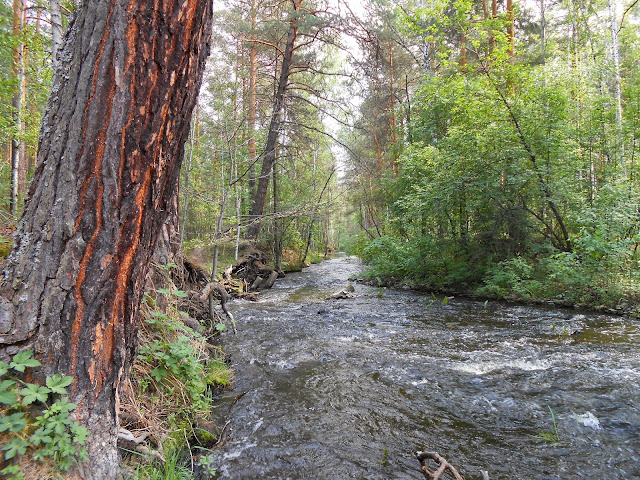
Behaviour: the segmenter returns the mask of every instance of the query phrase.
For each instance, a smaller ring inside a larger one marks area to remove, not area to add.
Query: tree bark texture
[[[169,0],[162,2],[123,0],[88,0],[82,4],[58,55],[59,66],[41,128],[36,171],[6,270],[0,307],[0,358],[4,359],[20,350],[33,349],[43,365],[40,376],[62,372],[75,377],[70,398],[78,405],[74,418],[90,429],[88,448],[90,459],[80,473],[83,478],[116,478],[118,463],[116,444],[117,417],[117,391],[133,359],[136,340],[136,319],[151,256],[175,192],[183,149],[209,49],[211,26],[211,2],[204,0]]]

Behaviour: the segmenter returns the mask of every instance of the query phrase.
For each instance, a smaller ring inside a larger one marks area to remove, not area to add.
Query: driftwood
[[[236,333],[235,320],[231,312],[227,308],[226,304],[228,300],[229,296],[227,291],[225,287],[218,282],[212,282],[207,284],[202,293],[200,298],[203,302],[208,300],[212,297],[218,299],[222,308],[222,309],[231,322],[233,328],[234,334]]]
[[[140,436],[136,437],[133,433],[123,427],[119,427],[117,441],[118,447],[125,450],[134,451],[142,454],[153,460],[157,461],[161,464],[165,464],[166,460],[162,452],[149,448],[145,443],[148,437],[147,433],[143,432]]]
[[[343,289],[327,297],[327,299],[343,299],[354,298],[355,296],[355,288],[350,284]]]
[[[444,472],[448,470],[453,475],[456,480],[463,480],[463,478],[451,464],[445,459],[435,452],[429,452],[417,451],[415,453],[416,457],[420,462],[422,467],[422,471],[425,476],[426,477],[433,480],[438,480]],[[429,459],[435,461],[439,466],[433,473],[429,468],[428,463]]]
[[[272,288],[279,275],[277,271],[273,270],[267,279],[266,282],[266,287],[268,288]]]

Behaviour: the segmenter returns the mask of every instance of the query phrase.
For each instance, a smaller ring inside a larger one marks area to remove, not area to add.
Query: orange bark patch
[[[75,231],[77,232],[86,207],[88,187],[93,179],[97,180],[98,188],[95,209],[96,227],[86,247],[83,257],[80,262],[76,282],[74,286],[74,297],[76,301],[76,314],[74,320],[70,345],[70,375],[75,375],[81,331],[83,324],[86,303],[82,294],[82,287],[86,279],[86,275],[89,262],[93,255],[95,242],[103,226],[102,214],[104,186],[102,182],[102,168],[104,157],[106,135],[112,111],[112,104],[116,86],[112,77],[108,96],[107,115],[104,121],[104,126],[98,137],[95,158],[93,162],[93,170],[84,183],[79,199],[80,208],[75,224]],[[100,67],[106,41],[110,34],[109,21],[101,42],[100,49],[96,59],[93,75],[92,92],[85,111],[86,117],[95,97]],[[86,133],[88,118],[86,118],[82,137],[86,141]],[[109,20],[111,16],[110,11]]]

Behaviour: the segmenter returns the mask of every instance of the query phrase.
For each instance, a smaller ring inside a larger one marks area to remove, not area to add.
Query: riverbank
[[[455,269],[444,268],[445,261],[437,274],[430,268],[421,269],[418,263],[408,268],[406,259],[402,260],[386,252],[360,253],[367,267],[357,276],[358,280],[373,286],[403,288],[446,296],[461,296],[482,301],[495,300],[524,305],[546,305],[583,311],[602,312],[619,315],[640,316],[640,284],[628,277],[608,275],[604,272],[590,274],[581,267],[569,265],[559,266],[557,261],[533,263],[521,258],[505,261],[491,268],[474,267],[459,263]]]
[[[350,280],[374,287],[385,288],[394,288],[436,295],[443,298],[451,298],[456,297],[479,301],[497,301],[512,305],[546,306],[570,309],[586,313],[605,313],[615,315],[626,315],[636,318],[640,317],[640,300],[637,294],[629,294],[614,305],[591,302],[587,303],[575,302],[559,294],[552,298],[536,298],[530,297],[524,298],[513,291],[500,295],[490,295],[479,288],[459,288],[435,289],[429,284],[398,278],[393,276],[369,272],[355,276]]]

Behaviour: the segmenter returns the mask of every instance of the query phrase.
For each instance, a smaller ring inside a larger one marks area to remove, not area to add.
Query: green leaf
[[[64,397],[57,400],[48,410],[45,414],[48,412],[51,414],[60,413],[64,413],[68,414],[76,408],[76,404],[68,401],[67,397]]]
[[[48,388],[43,386],[32,384],[26,384],[26,387],[22,389],[19,393],[23,396],[22,402],[24,405],[28,405],[37,401],[44,403],[48,400],[48,395],[52,391]]]
[[[30,350],[18,353],[14,356],[13,360],[10,364],[10,367],[19,372],[24,372],[26,367],[37,367],[41,365],[41,363],[35,359],[31,358],[34,353]]]
[[[57,373],[51,377],[47,377],[46,381],[47,387],[50,388],[52,393],[60,394],[62,395],[67,393],[65,388],[73,383],[74,377],[68,376],[64,376],[59,373]]]
[[[5,455],[5,460],[9,460],[13,458],[17,455],[23,455],[29,445],[25,440],[19,437],[11,437],[8,443],[2,447],[2,450],[6,452]]]
[[[215,326],[216,330],[220,332],[224,331],[227,327],[226,324],[222,323],[217,323]]]
[[[156,290],[158,291],[156,292],[161,293],[167,295],[171,295],[171,289],[161,288]]]
[[[18,465],[11,465],[1,470],[0,471],[0,478],[6,478],[9,480],[24,480],[24,475],[21,471],[21,467]]]
[[[0,377],[4,376],[9,370],[9,365],[4,362],[0,361]]]
[[[41,427],[34,432],[31,436],[29,440],[33,446],[38,446],[41,444],[49,444],[53,442],[53,439],[43,427]]]
[[[24,414],[21,412],[20,412],[0,418],[0,432],[4,432],[7,431],[11,433],[21,432],[26,426],[26,420]]]
[[[73,441],[77,444],[84,445],[88,437],[89,433],[88,429],[82,426],[77,423],[73,423],[71,426],[71,432],[73,436]]]
[[[157,382],[161,382],[164,377],[168,374],[168,372],[165,368],[161,367],[156,367],[153,371],[152,369],[151,375]]]
[[[187,293],[182,290],[174,290],[173,293],[176,297],[184,298],[188,297]]]
[[[16,401],[16,397],[13,391],[8,391],[10,387],[16,383],[10,380],[5,380],[0,383],[0,403],[7,405],[13,405]]]

